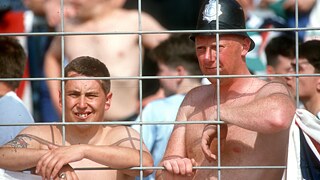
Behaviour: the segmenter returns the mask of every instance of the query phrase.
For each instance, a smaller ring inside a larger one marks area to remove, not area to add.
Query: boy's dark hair
[[[191,41],[188,34],[176,34],[172,35],[166,40],[160,43],[157,47],[150,51],[149,55],[152,60],[158,62],[162,63],[172,68],[176,68],[178,66],[182,66],[188,71],[190,75],[200,75],[202,74],[200,69],[199,66],[195,50],[194,42]]]
[[[110,77],[110,74],[108,69],[104,63],[95,58],[87,56],[80,56],[71,61],[64,69],[65,76],[68,77],[68,73],[72,71],[85,76],[90,77]],[[111,92],[110,91],[110,85],[111,87],[110,79],[103,79],[102,81],[101,79],[102,85],[102,87],[105,93]]]
[[[295,40],[293,37],[286,35],[282,35],[275,37],[270,40],[265,49],[266,57],[267,61],[267,65],[269,65],[273,67],[277,66],[278,63],[277,58],[279,55],[292,59],[295,57]]]
[[[311,41],[307,41],[299,45],[299,58],[303,58],[307,59],[307,60],[315,69],[315,73],[319,73],[320,71],[320,40],[309,40]]]
[[[26,54],[23,48],[17,39],[11,37],[1,36],[0,39],[0,78],[22,78],[24,71],[26,63]],[[20,81],[3,81],[6,83],[14,90],[14,89],[18,88]]]

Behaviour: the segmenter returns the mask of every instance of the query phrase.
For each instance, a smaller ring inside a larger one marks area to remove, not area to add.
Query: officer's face
[[[196,36],[196,51],[200,67],[204,75],[216,75],[218,70],[221,75],[226,74],[224,75],[231,74],[242,74],[240,70],[239,72],[240,64],[243,65],[245,56],[248,51],[250,43],[250,39],[235,35],[220,35],[219,40],[219,44],[217,41],[216,36]],[[217,54],[219,54],[219,63],[217,62],[218,58]]]

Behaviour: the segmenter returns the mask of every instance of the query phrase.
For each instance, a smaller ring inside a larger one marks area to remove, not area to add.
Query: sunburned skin
[[[282,177],[284,169],[278,168],[263,169],[258,167],[269,166],[286,166],[286,157],[289,129],[290,128],[282,129],[278,132],[264,133],[246,129],[230,123],[224,122],[220,127],[220,152],[218,155],[217,140],[217,136],[213,139],[209,138],[205,144],[210,152],[215,156],[206,157],[203,148],[202,140],[204,130],[212,130],[217,133],[217,125],[197,124],[182,124],[176,125],[173,131],[173,136],[178,134],[182,137],[170,139],[169,144],[169,152],[163,159],[163,165],[167,168],[171,167],[176,171],[174,164],[184,162],[190,166],[189,162],[195,167],[213,167],[213,169],[194,168],[191,174],[184,175],[177,178],[198,180],[207,179],[213,180],[218,179],[218,171],[222,179],[278,179]],[[192,96],[187,96],[180,108],[184,111],[179,113],[177,119],[187,117],[187,121],[200,121],[216,119],[217,100],[214,98],[216,92],[212,90],[212,85],[200,87],[192,90]],[[255,80],[246,84],[251,88],[244,87],[242,90],[244,94],[240,95],[235,91],[231,97],[233,98],[226,99],[221,96],[220,103],[220,111],[227,107],[231,109],[244,106],[253,101],[265,97],[273,91],[278,92],[281,98],[288,98],[288,102],[292,103],[292,99],[289,95],[290,93],[283,84],[276,82],[268,82],[259,80]],[[157,177],[161,177],[165,180],[171,174],[160,172]],[[262,121],[257,124],[252,124],[254,128],[259,128],[264,122]],[[223,112],[220,112],[222,122],[224,116]],[[180,174],[184,173],[182,166],[180,170]],[[220,172],[218,166],[219,162],[221,167]],[[245,168],[249,166],[258,168]],[[195,99],[194,93],[197,95]],[[192,168],[192,166],[184,168]]]
[[[48,146],[64,147],[62,144],[62,139],[61,128],[54,126],[45,128],[54,136],[43,136],[40,138],[34,135],[30,134],[20,134],[13,139],[4,146],[9,147],[13,147],[15,153],[19,153],[19,149],[35,148],[35,145],[40,147],[40,149],[48,149]],[[96,179],[105,179],[105,177],[112,179],[134,179],[134,177],[130,177],[116,171],[109,167],[92,161],[87,159],[84,159],[78,162],[73,162],[69,164],[74,169],[80,180],[83,179],[90,179],[94,177]],[[128,127],[124,127],[129,137],[123,138],[108,145],[110,146],[120,146],[124,144],[130,144],[130,147],[134,149],[140,149],[136,147],[136,143],[140,143],[139,139],[135,137],[132,137],[131,133],[128,129]],[[65,142],[65,147],[69,147],[70,143],[67,139]],[[110,142],[106,135],[105,142],[106,143]],[[31,168],[32,172],[35,173],[35,168]],[[68,134],[68,131],[65,132]],[[4,154],[1,156],[5,156]],[[90,169],[92,170],[85,170]]]
[[[201,147],[201,138],[203,130],[194,130],[199,128],[204,129],[206,125],[186,125],[186,141],[187,157],[195,159],[199,166],[218,166],[218,159],[221,163],[221,166],[280,166],[284,166],[286,158],[285,154],[286,152],[287,143],[280,143],[285,142],[288,137],[288,130],[283,132],[274,134],[275,135],[262,134],[239,127],[231,124],[222,125],[220,139],[221,137],[221,142],[220,157],[218,157],[217,140],[216,138],[210,145],[210,149],[215,155],[216,161],[208,161]],[[221,176],[226,179],[232,179],[235,177],[242,179],[251,179],[254,177],[265,177],[265,179],[280,177],[283,171],[282,169],[272,169],[268,170],[254,169],[234,169],[221,170]],[[236,100],[227,101],[228,106],[238,106],[254,99],[261,88],[261,83],[259,86],[256,81],[247,94],[240,97]],[[214,170],[209,171],[205,170],[197,170],[193,179],[216,179],[218,176],[218,171]],[[222,100],[222,106],[226,105]],[[194,116],[198,113],[194,113],[190,118]],[[273,154],[273,157],[270,157],[269,154]],[[209,102],[205,100],[201,102]],[[193,133],[196,131],[201,133]],[[227,126],[228,128],[222,127]],[[263,88],[266,84],[262,86]]]

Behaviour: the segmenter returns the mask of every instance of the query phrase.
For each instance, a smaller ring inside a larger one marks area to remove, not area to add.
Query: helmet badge
[[[203,14],[203,20],[209,21],[207,22],[210,23],[212,21],[217,19],[217,16],[220,16],[222,13],[221,8],[221,4],[218,4],[218,13],[215,11],[217,10],[216,5],[216,0],[209,0],[209,2],[206,6],[205,4],[205,8],[202,14]]]

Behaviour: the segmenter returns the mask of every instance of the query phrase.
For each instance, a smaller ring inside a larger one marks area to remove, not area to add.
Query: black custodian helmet
[[[246,23],[244,14],[243,9],[240,5],[236,0],[219,0],[218,7],[218,13],[216,8],[217,3],[216,0],[204,0],[199,13],[196,30],[217,30],[216,25],[217,21],[217,16],[219,16],[219,30],[234,29],[246,29]],[[255,43],[249,36],[246,32],[223,32],[219,34],[232,34],[239,35],[247,37],[251,40],[250,51],[255,47]],[[194,40],[196,35],[216,35],[212,32],[204,32],[202,33],[195,33],[191,34],[190,39]]]

